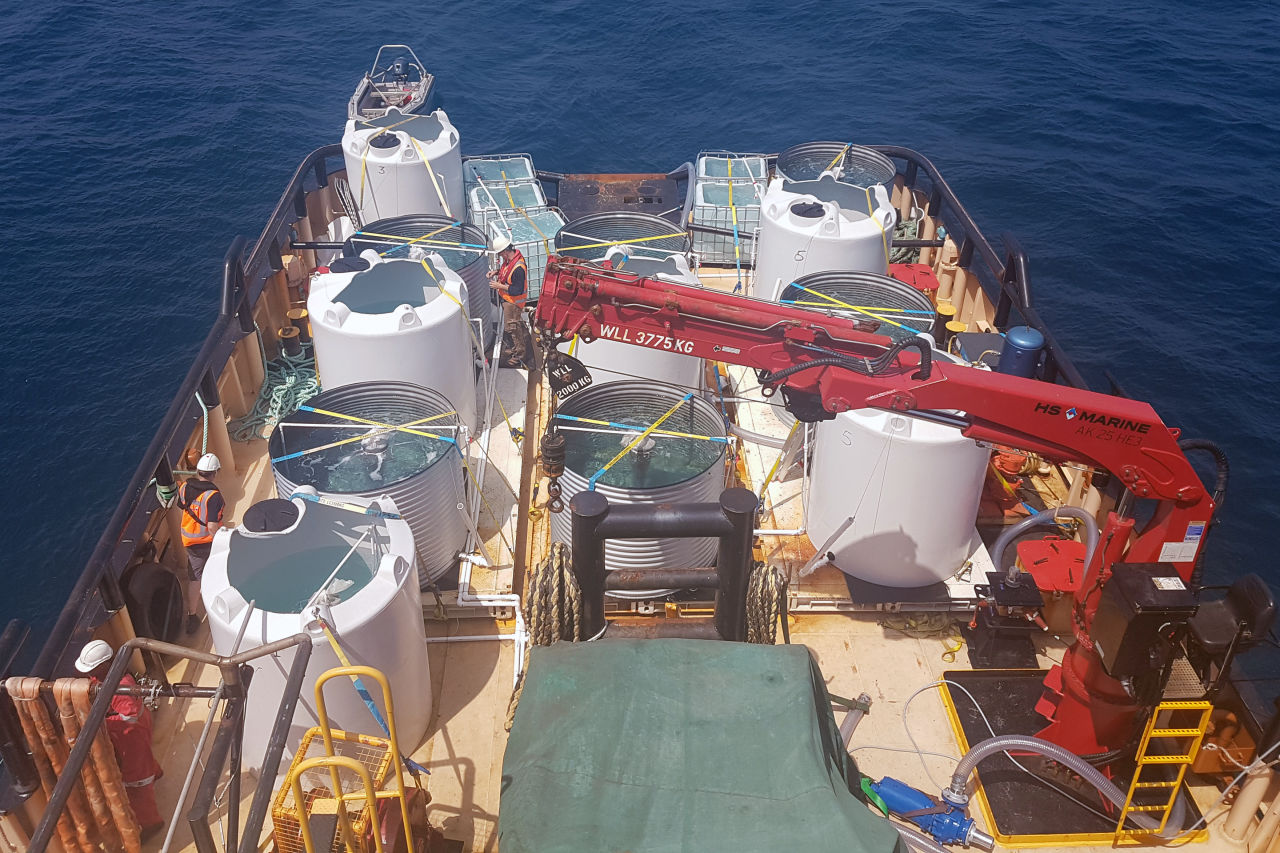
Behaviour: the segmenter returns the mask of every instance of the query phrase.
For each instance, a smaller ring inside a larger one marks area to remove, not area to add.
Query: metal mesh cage
[[[473,221],[482,227],[491,237],[499,233],[506,234],[509,227],[513,244],[524,254],[528,268],[528,301],[536,301],[540,293],[548,257],[548,247],[554,252],[556,236],[567,220],[557,208],[528,209],[523,211],[504,211],[505,225],[497,210],[491,209],[473,212]]]
[[[762,184],[766,182],[768,176],[766,159],[763,154],[737,153],[725,151],[705,151],[698,155],[696,172],[698,180],[728,180],[731,172],[734,181],[749,181],[754,180]]]
[[[537,181],[512,181],[491,183],[486,180],[486,185],[482,187],[478,185],[469,190],[468,205],[474,222],[477,212],[495,208],[499,208],[508,211],[522,208],[527,209],[541,208],[547,205],[546,197]]]
[[[493,190],[495,184],[501,184],[504,179],[508,181],[530,181],[535,179],[535,171],[531,157],[527,154],[512,154],[508,155],[487,155],[464,158],[463,168],[464,184],[468,190],[479,185],[481,180]]]
[[[300,809],[294,798],[291,785],[286,782],[276,794],[272,807],[273,837],[278,853],[305,853],[300,824],[310,814],[335,813],[340,804],[332,791],[332,776],[329,768],[315,768],[302,773],[301,786],[306,798],[305,809]],[[388,739],[331,729],[335,755],[353,758],[366,768],[377,791],[386,779],[392,766],[393,755]],[[350,820],[353,830],[363,849],[372,850],[371,831],[374,809],[360,797],[345,801],[343,805]],[[305,760],[326,755],[320,728],[314,727],[307,731],[293,760],[288,778],[292,778],[297,767]],[[338,772],[343,794],[364,792],[359,776],[339,768]],[[334,853],[345,850],[340,828],[330,849]]]
[[[747,181],[737,181],[735,172],[735,180],[731,183],[727,181],[709,181],[697,183],[694,188],[695,198],[692,210],[692,224],[733,230],[736,213],[740,258],[743,265],[749,265],[752,255],[750,242],[759,226],[761,197],[764,187]],[[693,248],[703,263],[720,264],[735,264],[734,237],[693,231]]]

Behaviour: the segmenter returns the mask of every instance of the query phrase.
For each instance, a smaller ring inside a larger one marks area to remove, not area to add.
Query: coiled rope
[[[528,671],[529,653],[532,646],[548,646],[560,640],[580,641],[582,636],[581,591],[570,567],[569,548],[563,543],[554,543],[547,557],[529,571],[522,608],[528,636],[523,667],[509,704],[504,728],[510,732]]]
[[[235,441],[245,442],[265,437],[264,430],[268,435],[283,418],[296,412],[301,405],[321,392],[311,344],[302,344],[302,352],[296,357],[282,352],[279,358],[268,362],[264,357],[264,380],[253,408],[244,417],[233,420],[229,426],[230,435]]]
[[[913,219],[908,219],[898,223],[894,229],[893,240],[910,239],[917,239],[919,235],[919,220]],[[890,254],[890,262],[895,263],[915,263],[919,261],[920,249],[908,247],[893,247]]]
[[[748,580],[746,607],[747,643],[772,645],[776,643],[777,628],[781,616],[785,621],[785,616],[782,612],[785,603],[787,580],[784,574],[776,567],[758,561]],[[784,636],[789,643],[789,631],[784,622]]]

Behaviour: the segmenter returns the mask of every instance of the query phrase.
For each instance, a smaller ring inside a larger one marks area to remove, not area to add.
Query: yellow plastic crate
[[[332,790],[332,776],[328,768],[313,768],[302,773],[301,786],[307,797],[305,812],[301,813],[288,782],[283,782],[274,799],[272,807],[273,836],[278,853],[304,853],[300,821],[312,813],[335,813],[339,803]],[[331,733],[335,755],[353,758],[367,769],[376,789],[380,789],[392,768],[393,757],[389,739],[332,729]],[[359,794],[359,797],[344,801],[344,806],[357,838],[362,842],[362,849],[373,850],[370,830],[374,812],[364,800],[362,783],[355,774],[338,770],[342,794]],[[325,755],[325,746],[320,728],[314,727],[307,731],[293,760],[287,780],[293,777],[295,768],[305,760]],[[344,850],[340,826],[331,849],[334,853]]]

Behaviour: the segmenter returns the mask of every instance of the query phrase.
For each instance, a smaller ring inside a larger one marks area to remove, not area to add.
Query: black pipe
[[[220,398],[216,378],[211,369],[206,369],[201,378],[198,391],[201,401],[206,408],[211,410],[220,405]]]
[[[310,241],[290,240],[290,248],[300,250],[342,250],[346,244],[341,241]]]
[[[746,601],[748,581],[754,561],[752,547],[755,517],[759,504],[756,495],[748,489],[739,487],[726,490],[720,496],[720,508],[732,530],[720,537],[717,561],[719,584],[716,599],[714,621],[720,636],[725,640],[742,642],[746,641]]]
[[[621,539],[652,538],[659,533],[664,536],[684,538],[703,537],[721,537],[734,532],[719,503],[690,503],[686,504],[626,504],[610,505],[606,516],[600,520],[595,535],[601,539]]]
[[[238,853],[256,853],[258,840],[273,793],[273,785],[266,781],[276,777],[286,741],[289,735],[293,717],[307,669],[312,646],[309,641],[297,646],[284,690],[282,702],[278,710],[270,737],[259,777],[264,783],[260,783],[255,791]]]
[[[1228,456],[1220,446],[1211,440],[1190,438],[1178,440],[1178,447],[1184,451],[1203,451],[1213,456],[1216,466],[1216,477],[1212,497],[1215,507],[1215,512],[1208,528],[1203,532],[1198,553],[1189,580],[1193,588],[1200,586],[1203,578],[1203,565],[1206,541],[1209,531],[1219,523],[1221,509],[1224,503],[1229,480],[1230,469]]]
[[[209,819],[214,797],[233,742],[237,733],[237,727],[243,716],[244,698],[232,698],[227,701],[216,735],[187,818],[193,841],[199,853],[218,853],[213,840]]]
[[[643,590],[655,588],[700,589],[714,589],[718,587],[719,576],[715,569],[640,569],[636,570],[617,570],[606,572],[605,589],[609,591],[626,591]]]
[[[583,635],[588,638],[597,636],[606,626],[604,607],[605,573],[604,556],[604,538],[599,535],[598,528],[613,509],[604,495],[594,491],[584,491],[574,495],[570,501],[569,509],[572,514],[571,551],[571,569],[581,590]]]
[[[235,850],[238,845],[241,765],[244,732],[245,712],[237,715],[234,735],[232,740],[230,753],[228,807],[228,826],[225,850],[230,851]],[[245,698],[241,704],[247,704],[247,694],[253,674],[253,668],[246,664],[241,667],[241,676],[245,691]]]

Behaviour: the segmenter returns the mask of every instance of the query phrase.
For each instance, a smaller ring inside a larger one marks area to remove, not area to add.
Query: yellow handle
[[[290,770],[289,781],[298,815],[304,848],[308,853],[316,853],[305,806],[306,801],[301,785],[301,776],[305,771],[328,766],[335,788],[334,795],[338,802],[338,817],[344,833],[344,842],[349,853],[359,853],[359,845],[345,809],[345,802],[349,795],[344,795],[339,786],[337,771],[339,768],[354,772],[360,777],[368,807],[373,811],[372,822],[376,853],[383,853],[383,846],[377,824],[376,807],[376,793],[370,776],[366,768],[353,758],[346,756],[325,755],[304,760]],[[325,726],[326,739],[328,730]]]

